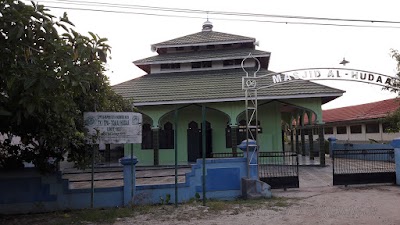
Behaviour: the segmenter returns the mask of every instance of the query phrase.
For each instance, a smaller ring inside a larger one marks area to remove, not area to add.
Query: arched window
[[[239,124],[237,135],[237,139],[239,145],[243,140],[247,139],[246,138],[246,120],[241,120],[239,123]],[[262,133],[262,128],[260,124],[260,121],[257,122],[258,133]],[[255,137],[256,128],[250,128],[250,130],[254,137]],[[255,126],[255,121],[252,121],[251,124],[253,126]],[[250,134],[249,135],[250,140],[252,138]]]
[[[159,148],[162,149],[174,149],[174,131],[173,126],[171,122],[167,122],[166,124],[165,122],[163,129],[160,129],[159,134]]]
[[[142,141],[141,148],[144,149],[153,149],[153,135],[151,127],[151,125],[147,123],[144,123],[142,127]]]
[[[188,129],[198,129],[198,125],[195,121],[191,121],[188,125]]]
[[[226,141],[226,148],[231,148],[232,146],[232,130],[230,126],[228,124],[226,128],[225,127]]]

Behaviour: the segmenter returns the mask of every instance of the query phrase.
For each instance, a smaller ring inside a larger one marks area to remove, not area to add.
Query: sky
[[[42,0],[37,3],[50,7],[52,15],[59,16],[66,11],[69,18],[75,25],[78,32],[85,34],[90,31],[108,39],[112,48],[111,57],[107,65],[110,83],[114,85],[146,74],[134,65],[133,61],[155,55],[150,45],[201,31],[202,25],[208,17],[214,26],[212,30],[256,38],[260,45],[256,49],[271,52],[269,69],[278,72],[296,69],[322,67],[333,67],[357,69],[395,76],[397,63],[390,55],[391,49],[400,49],[400,16],[398,16],[398,2],[394,0],[323,0],[265,0],[227,1],[205,0],[199,1],[177,0],[138,0],[134,1],[122,0],[107,1],[103,0]],[[323,109],[327,109],[372,102],[397,97],[395,93],[385,91],[379,86],[354,82],[334,81],[318,81],[319,83],[346,91],[342,97],[323,105]],[[308,17],[351,19],[374,21],[393,21],[398,23],[378,23],[352,22],[288,19],[269,17],[248,17],[228,16],[212,13],[216,11],[276,15],[284,15]],[[138,9],[132,9],[129,5],[190,9],[204,11],[199,13],[177,13]],[[399,28],[389,28],[315,25],[294,24],[293,22],[322,23],[341,24],[363,26],[390,26]],[[351,62],[344,67],[338,63],[344,58]],[[125,8],[110,7],[110,4],[119,4]],[[254,20],[266,20],[275,22],[258,22]],[[86,10],[74,10],[69,8],[78,8]],[[155,16],[161,14],[167,14],[170,16]],[[105,11],[116,11],[120,13],[103,12]]]

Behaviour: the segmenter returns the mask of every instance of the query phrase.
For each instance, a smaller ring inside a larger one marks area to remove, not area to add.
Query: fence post
[[[329,145],[329,153],[331,158],[332,158],[334,145],[336,144],[337,139],[334,137],[330,137],[329,139],[328,137]]]
[[[256,140],[248,139],[249,150],[247,153],[247,149],[246,144],[247,144],[246,140],[242,141],[240,145],[236,146],[243,151],[243,156],[244,158],[248,158],[247,162],[249,163],[248,168],[248,177],[246,178],[257,180],[259,179],[258,172],[258,157],[257,150],[258,152]]]
[[[133,199],[136,188],[136,179],[135,172],[136,174],[135,166],[138,162],[137,157],[133,156],[133,157],[128,156],[121,159],[121,161],[120,161],[123,166],[123,170],[124,188],[123,187],[124,193],[124,206],[126,206],[130,203],[133,203]]]
[[[391,144],[394,148],[395,160],[396,178],[396,184],[399,185],[400,185],[400,138],[396,138],[392,140]]]
[[[250,168],[249,166],[250,172],[250,178],[256,180],[260,179],[259,178],[258,173],[258,162],[257,153],[257,149],[253,150],[255,151],[249,151],[249,155],[246,157],[251,157],[249,158]],[[243,155],[246,155],[246,152],[244,152],[245,154]]]

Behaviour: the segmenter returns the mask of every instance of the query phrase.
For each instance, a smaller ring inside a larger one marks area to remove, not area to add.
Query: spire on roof
[[[202,31],[212,31],[213,26],[212,24],[208,19],[207,17],[207,21],[204,22],[202,27]]]

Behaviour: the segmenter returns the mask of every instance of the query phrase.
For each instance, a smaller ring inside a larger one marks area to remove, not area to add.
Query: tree
[[[398,109],[390,114],[381,121],[385,124],[385,131],[394,133],[400,131],[400,107]],[[391,55],[397,62],[397,78],[400,79],[400,54],[398,50],[391,49]],[[399,93],[398,89],[387,87],[389,88],[385,88],[386,90],[390,90],[390,91]],[[396,81],[393,85],[394,87],[399,88],[400,84]],[[399,106],[400,106],[400,102],[399,101]]]
[[[73,23],[69,21],[66,13],[57,20],[44,6],[32,2],[31,6],[18,1],[10,0],[0,0],[0,133],[8,138],[0,143],[0,167],[20,167],[23,161],[32,162],[43,171],[53,170],[58,162],[62,160],[66,152],[70,153],[70,159],[80,166],[86,165],[89,150],[84,138],[83,112],[96,110],[101,111],[131,111],[131,104],[113,91],[110,86],[107,77],[104,73],[106,61],[111,48],[107,43],[107,39],[89,32],[89,38],[73,30]],[[11,138],[16,136],[21,138],[20,144],[11,144]],[[56,163],[51,163],[48,159],[53,159]],[[59,31],[65,32],[60,36]]]

